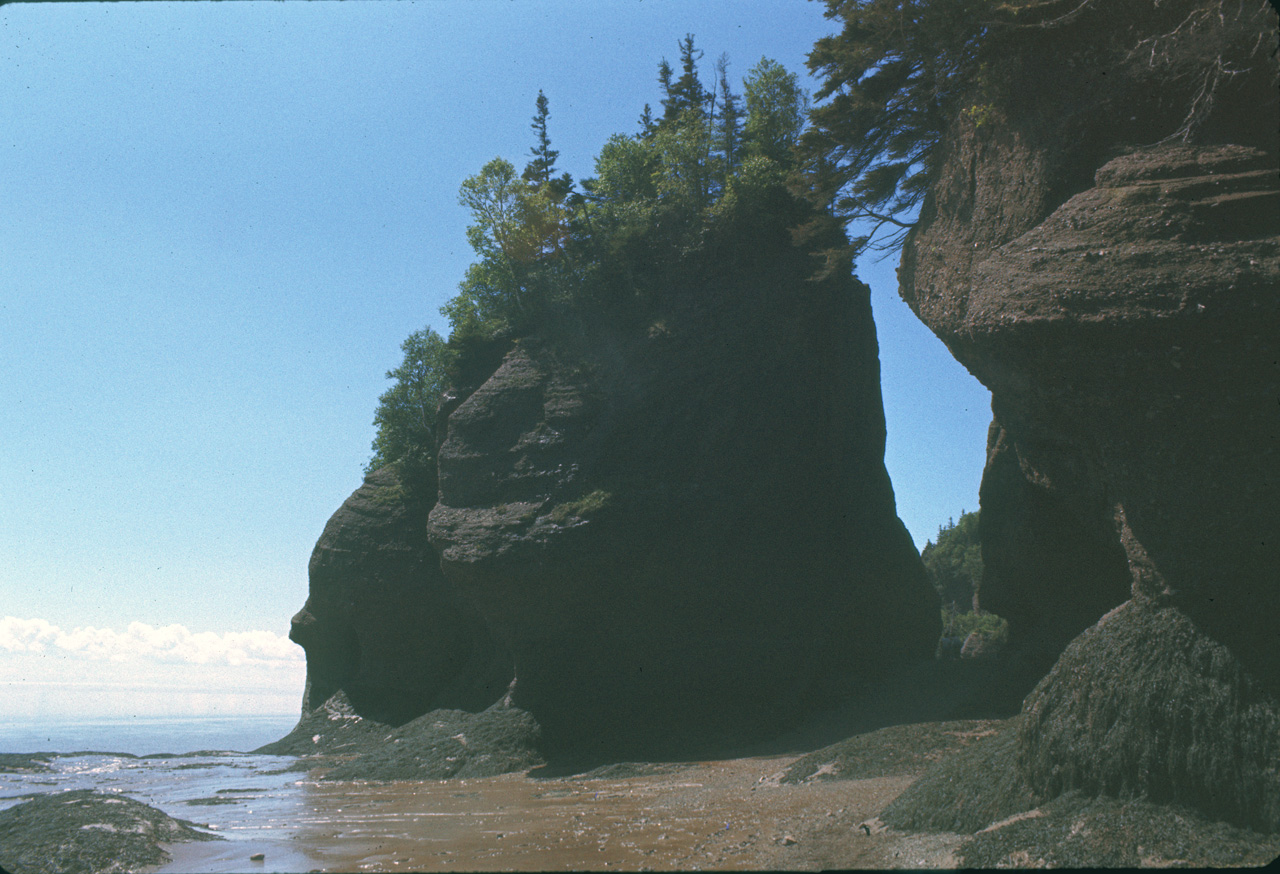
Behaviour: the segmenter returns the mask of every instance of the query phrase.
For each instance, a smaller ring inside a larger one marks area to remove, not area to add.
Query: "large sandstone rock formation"
[[[963,115],[945,138],[938,177],[903,254],[903,297],[993,394],[993,424],[982,490],[983,605],[1010,619],[1012,644],[1047,666],[1073,637],[1124,600],[1125,610],[1078,640],[1025,704],[1019,769],[1042,797],[1073,789],[1134,792],[1185,803],[1255,827],[1280,829],[1280,537],[1280,205],[1275,15],[1266,3],[1182,2],[1154,7],[1141,1],[1082,7],[1044,30],[1028,29],[1004,38],[989,80],[1018,85],[987,91],[988,112]]]
[[[331,519],[313,552],[308,603],[293,621],[291,637],[307,649],[309,677],[302,724],[280,747],[311,749],[335,713],[405,727],[457,719],[445,709],[536,719],[540,748],[558,760],[709,754],[777,732],[897,666],[930,658],[939,632],[937,600],[896,509],[883,458],[885,437],[876,342],[867,287],[846,276],[811,282],[813,261],[790,243],[785,217],[770,215],[708,236],[698,251],[661,268],[671,280],[633,309],[572,312],[517,340],[468,341],[438,415],[438,469],[409,476],[394,466],[373,472]]]
[[[515,662],[514,703],[536,715],[549,747],[585,755],[635,755],[713,750],[767,733],[827,705],[865,676],[932,653],[938,634],[938,608],[910,538],[895,514],[893,493],[883,465],[884,432],[877,349],[866,287],[852,280],[807,281],[813,265],[780,233],[735,262],[716,256],[689,264],[648,328],[601,327],[520,339],[478,389],[459,392],[443,407],[447,430],[439,454],[440,501],[430,514],[429,536],[442,555],[446,575],[477,609]]]

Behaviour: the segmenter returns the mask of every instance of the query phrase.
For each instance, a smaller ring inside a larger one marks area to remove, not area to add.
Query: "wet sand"
[[[431,782],[367,783],[306,783],[291,816],[244,827],[229,825],[228,842],[166,845],[173,859],[155,872],[287,871],[618,870],[763,869],[816,870],[835,868],[955,867],[951,852],[961,840],[960,835],[894,836],[882,832],[874,817],[914,780],[909,776],[783,785],[778,780],[797,755],[687,764],[663,774],[614,779],[537,779],[524,775]]]

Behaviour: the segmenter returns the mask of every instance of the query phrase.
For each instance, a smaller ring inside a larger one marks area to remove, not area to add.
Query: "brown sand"
[[[309,787],[306,816],[290,842],[290,862],[302,870],[347,871],[556,870],[825,869],[837,868],[956,867],[951,853],[962,838],[957,835],[892,835],[883,831],[874,817],[915,779],[910,776],[784,784],[778,781],[796,755],[687,764],[667,773],[621,779],[534,779],[524,775],[434,782],[368,783],[321,783]],[[232,846],[170,846],[174,861],[163,870],[228,870],[211,855],[232,850]],[[280,847],[237,842],[234,851],[246,861],[249,853],[275,854],[269,861],[280,862]]]

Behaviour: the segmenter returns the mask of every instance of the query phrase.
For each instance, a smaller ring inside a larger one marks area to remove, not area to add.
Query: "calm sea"
[[[145,717],[60,721],[9,719],[0,717],[0,752],[52,752],[97,751],[130,753],[136,755],[156,753],[182,753],[204,750],[250,751],[278,739],[292,729],[298,720],[298,713],[226,717]]]

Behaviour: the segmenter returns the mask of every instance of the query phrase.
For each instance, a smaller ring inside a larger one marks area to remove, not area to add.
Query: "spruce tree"
[[[536,102],[536,112],[530,125],[535,135],[535,144],[531,151],[532,160],[527,164],[522,174],[524,180],[538,184],[550,184],[559,152],[551,148],[548,131],[547,120],[549,116],[549,102],[540,88]]]
[[[664,121],[678,120],[684,113],[692,111],[705,118],[708,93],[704,88],[697,75],[697,61],[702,57],[702,52],[696,49],[693,34],[688,34],[680,43],[681,75],[674,83],[669,85],[671,70],[664,59],[660,68],[660,78],[668,95],[664,102]]]
[[[741,114],[738,104],[738,96],[732,92],[727,76],[728,60],[727,55],[722,54],[716,63],[716,67],[720,97],[720,112],[716,122],[716,146],[722,161],[722,176],[727,178],[739,163],[741,139]]]

